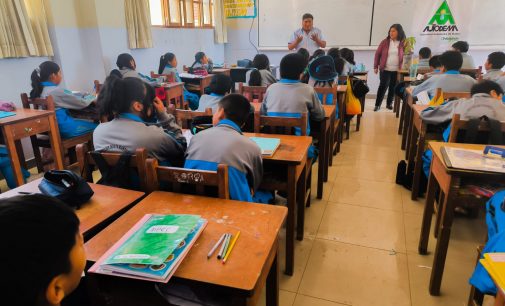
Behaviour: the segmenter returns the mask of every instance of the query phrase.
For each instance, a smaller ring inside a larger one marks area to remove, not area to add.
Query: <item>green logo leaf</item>
[[[429,23],[430,25],[434,24],[441,25],[445,25],[448,23],[451,25],[455,25],[454,17],[453,16],[449,6],[446,0],[443,1],[443,2],[436,12],[432,18]]]

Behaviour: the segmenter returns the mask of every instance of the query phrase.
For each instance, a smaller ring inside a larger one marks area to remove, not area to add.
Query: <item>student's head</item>
[[[441,68],[440,57],[439,55],[434,55],[436,56],[432,56],[429,61],[429,65],[432,70],[436,70]]]
[[[240,127],[242,127],[246,121],[250,113],[251,107],[249,100],[242,95],[238,94],[231,94],[222,98],[218,104],[218,108],[213,117],[213,125],[217,125],[222,119],[227,119],[232,121]]]
[[[0,284],[2,305],[18,306],[25,305],[57,305],[78,286],[86,261],[82,237],[79,231],[79,220],[73,210],[55,198],[43,195],[26,195],[0,200],[0,245],[2,245],[0,273]]]
[[[280,66],[280,74],[281,78],[285,79],[294,80],[299,80],[300,76],[304,71],[307,65],[302,55],[295,53],[291,53],[284,56],[281,61]]]
[[[301,49],[298,49],[297,53],[302,55],[303,56],[306,63],[308,64],[310,56],[310,54],[308,50],[304,48],[299,48]]]
[[[353,65],[355,65],[354,57],[354,53],[351,49],[347,48],[342,48],[340,51],[341,57]]]
[[[268,58],[267,55],[263,54],[257,54],[254,58],[252,64],[253,68],[255,68],[259,70],[269,70],[270,68],[270,63]]]
[[[126,53],[123,53],[119,55],[117,59],[116,64],[119,69],[130,69],[135,70],[136,68],[136,63],[134,59],[130,54]]]
[[[388,38],[394,40],[401,41],[405,40],[406,36],[402,26],[401,24],[394,24],[389,28],[388,37]]]
[[[488,94],[492,97],[498,100],[502,101],[504,92],[502,87],[497,83],[493,81],[488,80],[484,80],[480,82],[475,84],[471,89],[471,95],[479,94],[483,93],[484,94]]]
[[[431,56],[431,49],[427,47],[424,47],[419,50],[419,55],[420,59],[429,59]]]
[[[461,53],[457,51],[446,51],[439,56],[439,60],[441,64],[442,71],[445,72],[450,70],[454,70],[458,71],[460,70],[462,66],[463,60]]]
[[[41,64],[32,72],[31,77],[31,83],[32,89],[30,93],[30,98],[39,98],[42,92],[44,87],[41,83],[44,82],[49,82],[53,83],[57,85],[61,83],[62,75],[60,67],[55,63],[51,61],[46,61]]]
[[[214,74],[212,78],[209,86],[210,92],[216,94],[220,95],[224,95],[230,92],[232,87],[232,80],[229,76],[222,74]]]
[[[303,30],[307,31],[311,31],[313,27],[313,15],[309,13],[304,13],[302,17],[302,26]]]
[[[463,53],[464,53],[468,52],[469,48],[469,46],[468,42],[464,41],[458,41],[452,45],[453,50],[456,51]]]
[[[502,69],[505,65],[505,53],[503,52],[494,52],[490,54],[489,53],[487,60],[485,64],[485,68],[486,70],[495,69]]]
[[[338,75],[342,75],[344,71],[345,65],[345,60],[343,58],[339,57],[335,58],[334,57],[335,69],[338,74]]]
[[[128,77],[128,78],[121,79],[111,75],[106,80],[97,99],[97,103],[100,107],[100,115],[111,117],[116,117],[121,114],[128,113],[134,114],[146,120],[152,115],[153,109],[153,102],[155,98],[154,89],[149,85],[137,78]]]
[[[177,60],[175,54],[169,52],[165,54],[160,57],[160,61],[159,65],[158,74],[162,74],[166,66],[170,66],[174,68],[177,67]]]
[[[327,55],[332,57],[334,59],[341,57],[340,49],[338,48],[331,48],[327,51]]]
[[[195,55],[195,62],[202,64],[208,64],[208,58],[204,52],[197,52]]]

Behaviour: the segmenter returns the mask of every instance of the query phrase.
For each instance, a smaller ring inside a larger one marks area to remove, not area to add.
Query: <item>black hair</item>
[[[76,243],[76,236],[79,232],[79,220],[72,209],[65,204],[55,198],[40,194],[33,194],[13,197],[0,200],[0,242],[3,250],[0,254],[1,265],[0,270],[0,288],[2,288],[2,299],[6,305],[35,305],[47,302],[45,297],[47,288],[52,279],[58,275],[71,273],[72,268],[70,253]]]
[[[230,120],[242,127],[247,120],[250,113],[251,107],[249,100],[242,95],[238,94],[231,94],[222,98],[219,103],[219,107],[223,109],[225,114],[225,118]]]
[[[403,28],[401,24],[393,24],[389,29],[387,38],[390,39],[389,33],[392,28],[396,29],[398,33],[398,41],[404,41],[406,39],[406,35]]]
[[[489,80],[481,80],[483,81],[479,82],[472,86],[471,90],[471,94],[472,96],[476,94],[482,93],[489,94],[494,90],[498,95],[503,95],[504,91],[502,87],[497,83],[493,81]]]
[[[120,79],[124,78],[123,77],[123,76],[119,70],[118,69],[114,69],[110,72],[110,76],[114,76]]]
[[[297,53],[302,55],[303,56],[306,63],[308,64],[310,56],[310,54],[308,50],[304,48],[299,48],[301,49],[298,49]]]
[[[351,64],[355,66],[354,53],[351,49],[347,48],[342,48],[340,51],[341,57]]]
[[[166,53],[160,57],[160,61],[158,70],[158,74],[162,74],[166,66],[171,62],[172,62],[175,57],[175,54],[168,52],[170,53]]]
[[[230,92],[232,87],[233,82],[230,76],[229,76],[222,74],[215,74],[212,78],[209,87],[211,93],[214,93],[219,95],[223,95]]]
[[[338,48],[331,48],[327,51],[327,55],[332,57],[335,61],[335,59],[341,57],[340,49]]]
[[[252,64],[252,68],[256,68],[251,71],[249,82],[249,86],[261,86],[262,82],[262,78],[260,73],[259,70],[270,70],[270,63],[268,57],[264,54],[257,54],[254,58]]]
[[[461,68],[463,63],[463,59],[461,53],[457,51],[446,51],[439,56],[439,60],[442,66],[444,66],[445,70],[455,70],[459,71]]]
[[[339,57],[338,58],[334,58],[335,68],[335,69],[338,74],[338,75],[342,75],[345,67],[345,62],[343,58]]]
[[[419,54],[420,58],[425,59],[429,59],[431,56],[431,49],[427,47],[424,47],[419,50]]]
[[[309,59],[309,62],[321,56],[325,55],[325,51],[322,49],[318,49],[314,51],[312,55]]]
[[[502,69],[505,65],[505,53],[500,51],[498,52],[492,52],[492,53],[488,55],[488,61],[492,68],[493,69]]]
[[[284,56],[281,61],[280,66],[280,74],[282,79],[299,80],[300,76],[304,71],[307,65],[302,55],[297,53],[291,53]]]
[[[309,13],[305,13],[304,15],[303,13],[302,20],[308,19],[312,19],[312,20],[314,19],[313,15]]]
[[[148,94],[148,84],[137,78],[127,77],[129,78],[120,79],[113,75],[111,75],[106,79],[97,99],[97,103],[100,107],[100,116],[115,117],[123,113],[128,113],[132,104],[136,101],[144,104],[144,108],[145,110],[152,106],[153,101],[145,101]]]
[[[462,53],[464,53],[468,52],[469,48],[469,46],[468,42],[464,41],[458,41],[452,45],[452,47]]]
[[[32,89],[30,93],[30,98],[34,99],[35,98],[39,98],[42,92],[44,87],[41,83],[42,82],[48,81],[51,75],[58,73],[60,69],[59,65],[51,61],[45,61],[39,65],[39,67],[34,70],[31,74],[31,85]]]
[[[131,54],[125,53],[123,53],[119,55],[116,62],[117,67],[120,69],[128,68],[132,70],[135,70],[135,66],[134,68],[131,63],[132,59],[135,63],[135,61]]]
[[[429,61],[429,66],[435,68],[440,68],[442,66],[440,62],[440,56],[438,55],[434,55],[436,56],[432,56]]]

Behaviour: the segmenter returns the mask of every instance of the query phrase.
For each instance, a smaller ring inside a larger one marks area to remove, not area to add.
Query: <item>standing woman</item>
[[[401,69],[403,61],[405,36],[404,30],[400,24],[393,24],[389,30],[388,37],[381,42],[375,54],[374,65],[374,71],[376,75],[380,70],[380,84],[378,90],[374,111],[378,111],[380,108],[387,89],[388,91],[387,103],[386,108],[392,110],[393,108],[392,104],[394,96],[394,90],[397,80],[397,72]]]

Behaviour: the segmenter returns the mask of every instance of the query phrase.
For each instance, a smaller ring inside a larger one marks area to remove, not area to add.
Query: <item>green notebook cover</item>
[[[253,141],[260,147],[262,155],[272,156],[273,155],[280,144],[280,139],[278,138],[273,138],[255,137],[251,137],[249,138]]]
[[[162,264],[169,255],[172,254],[177,247],[188,235],[195,227],[200,219],[199,215],[154,215],[148,220],[111,255],[105,262],[105,264],[141,264],[158,265]]]

